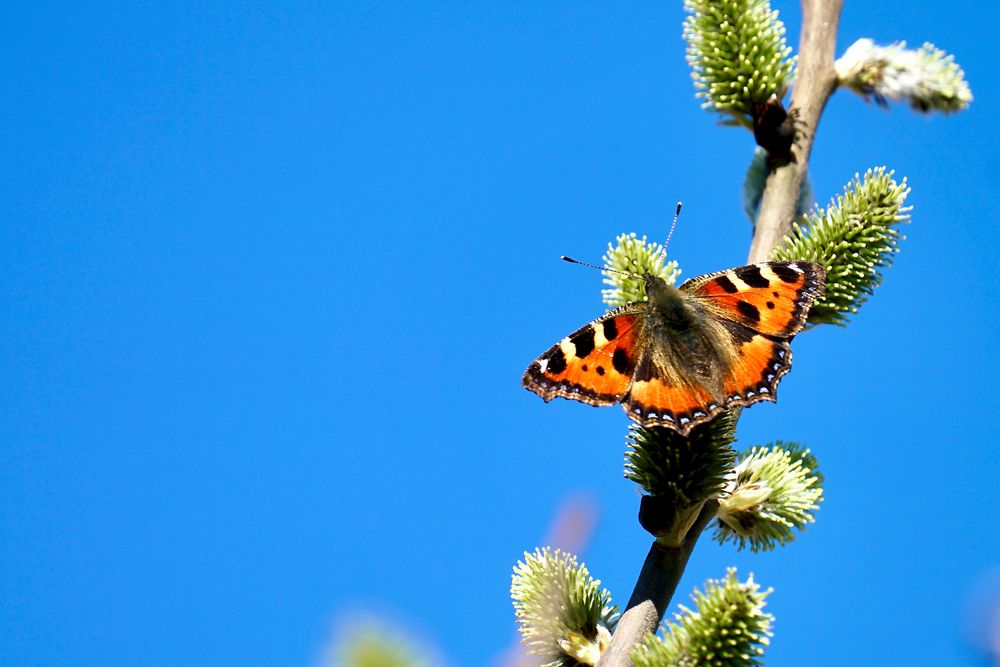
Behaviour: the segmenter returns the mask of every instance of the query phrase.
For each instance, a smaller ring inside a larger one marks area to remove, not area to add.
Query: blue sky
[[[370,608],[401,623],[456,665],[487,664],[513,640],[509,571],[522,552],[541,544],[554,511],[569,494],[585,493],[600,510],[595,534],[581,556],[621,604],[627,600],[649,541],[636,522],[637,490],[622,475],[626,419],[620,410],[543,402],[519,387],[523,368],[552,342],[602,312],[599,274],[558,262],[560,254],[598,261],[609,240],[623,231],[663,238],[678,198],[686,208],[670,249],[687,277],[743,263],[751,235],[738,192],[753,146],[748,132],[718,126],[695,102],[681,38],[681,2],[200,3],[196,4],[12,3],[2,13],[0,245],[0,429],[4,462],[0,469],[0,662],[9,665],[315,665],[337,623]],[[824,204],[858,171],[884,164],[910,180],[914,211],[902,252],[875,296],[848,328],[820,328],[795,340],[795,370],[782,382],[780,403],[754,406],[739,423],[741,445],[792,439],[812,446],[827,476],[826,502],[803,539],[772,554],[751,555],[703,540],[680,586],[684,593],[732,564],[774,590],[769,609],[778,616],[767,664],[986,664],[965,639],[969,601],[1000,564],[996,375],[1000,372],[997,205],[996,9],[991,3],[846,2],[839,50],[857,39],[931,41],[958,56],[977,98],[968,112],[951,117],[922,117],[900,106],[886,112],[844,92],[831,99],[814,152],[812,181]],[[797,44],[798,5],[776,3]]]

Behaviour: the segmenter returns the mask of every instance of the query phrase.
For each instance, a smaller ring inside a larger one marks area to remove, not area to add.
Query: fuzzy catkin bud
[[[633,302],[645,300],[644,284],[641,276],[648,273],[664,279],[668,284],[673,285],[681,273],[676,261],[666,262],[666,250],[663,245],[648,241],[645,235],[640,239],[633,233],[619,235],[614,246],[609,243],[608,249],[603,258],[606,269],[604,283],[611,287],[602,291],[603,300],[609,306],[614,307]]]
[[[769,550],[792,541],[796,537],[792,529],[803,530],[807,524],[814,521],[814,514],[822,500],[822,479],[816,459],[810,452],[794,443],[784,443],[779,441],[767,447],[754,447],[744,452],[732,473],[726,491],[719,500],[718,521],[715,538],[720,543],[732,540],[740,549],[749,544],[752,551]]]
[[[687,42],[687,58],[692,70],[697,96],[704,100],[703,108],[730,116],[733,122],[750,127],[753,103],[766,101],[773,95],[782,98],[791,78],[794,62],[790,57],[791,48],[786,45],[784,26],[766,0],[685,0],[685,7],[689,14],[684,25],[684,36]]]
[[[970,88],[964,77],[964,73],[952,56],[928,43],[916,50],[906,48],[906,42],[899,42],[886,46],[878,46],[870,39],[864,38],[855,42],[835,63],[840,84],[883,105],[889,100],[906,100],[916,111],[927,112],[934,111],[953,112],[965,109],[973,100]]]
[[[809,311],[810,324],[829,323],[843,325],[851,314],[855,313],[882,281],[881,269],[889,266],[902,238],[898,226],[909,221],[911,207],[904,206],[909,191],[905,179],[899,184],[892,178],[893,172],[880,167],[866,171],[863,178],[857,175],[840,196],[823,211],[817,210],[801,222],[795,223],[791,233],[771,255],[772,260],[804,260],[819,263],[826,268],[825,294]]]
[[[578,563],[576,557],[558,550],[544,548],[525,555],[524,560],[515,567],[512,579],[511,594],[520,633],[529,653],[541,657],[545,667],[576,667],[580,664],[594,665],[610,640],[610,636],[618,617],[618,608],[610,604],[610,593],[605,589],[600,589],[600,582],[591,578],[586,567]]]
[[[669,667],[686,666],[709,667],[740,667],[761,665],[765,647],[769,644],[774,616],[763,611],[765,600],[771,591],[762,591],[751,575],[744,583],[738,580],[734,569],[730,569],[725,579],[707,581],[703,592],[696,590],[692,596],[695,603],[694,611],[681,605],[681,613],[674,615],[674,622],[665,623],[662,637],[652,635],[632,652],[631,657],[636,667]]]

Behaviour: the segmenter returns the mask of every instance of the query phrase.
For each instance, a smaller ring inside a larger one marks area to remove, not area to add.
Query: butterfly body
[[[721,401],[723,371],[733,362],[727,346],[723,344],[725,332],[699,302],[656,277],[650,276],[646,283],[647,302],[638,302],[632,310],[642,319],[639,335],[647,339],[659,341],[663,344],[645,346],[644,353],[637,361],[634,379],[645,382],[652,376],[661,376],[671,385],[684,385],[690,379],[705,387],[717,400]]]
[[[527,368],[522,384],[547,401],[559,396],[594,405],[612,405],[620,401],[631,419],[646,426],[667,426],[683,434],[728,408],[773,399],[779,379],[791,368],[790,339],[804,326],[810,305],[822,294],[825,272],[821,266],[802,261],[760,263],[695,278],[676,288],[655,275],[644,276],[646,300],[627,304],[588,324],[550,348]]]

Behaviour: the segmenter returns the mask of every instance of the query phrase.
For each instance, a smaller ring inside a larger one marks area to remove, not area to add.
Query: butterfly
[[[646,300],[627,304],[605,314],[556,343],[528,366],[521,383],[547,402],[558,396],[600,407],[620,402],[630,418],[641,425],[668,427],[683,435],[728,408],[775,400],[778,382],[791,368],[790,340],[805,326],[809,310],[823,293],[826,273],[821,265],[804,261],[784,261],[753,264],[692,278],[676,289],[659,276],[643,274]]]

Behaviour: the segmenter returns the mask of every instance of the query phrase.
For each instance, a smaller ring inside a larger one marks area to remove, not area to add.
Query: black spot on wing
[[[715,280],[716,284],[726,292],[731,294],[738,292],[738,288],[736,286],[728,276],[722,275]]]
[[[738,301],[736,305],[738,311],[747,319],[753,322],[760,322],[760,312],[758,308],[752,304],[744,301]]]
[[[603,322],[603,330],[604,338],[609,341],[614,340],[618,334],[617,328],[614,317],[611,317]]]
[[[614,352],[612,358],[612,365],[616,371],[622,374],[626,374],[627,370],[628,370],[629,360],[627,353],[621,348],[617,348]]]
[[[735,345],[739,346],[751,340],[757,335],[755,331],[740,323],[730,320],[721,320],[721,322],[730,334]]]
[[[597,374],[601,376],[605,375],[605,370],[603,366],[598,366],[596,369]]]
[[[767,301],[766,305],[768,309],[774,309],[775,307],[775,303],[771,301]]]
[[[784,264],[772,264],[770,267],[771,271],[776,274],[781,281],[788,283],[797,283],[801,274],[788,266]]]
[[[570,338],[570,342],[575,346],[575,356],[582,359],[588,356],[595,348],[595,333],[592,326],[588,326]]]
[[[546,367],[546,372],[554,374],[559,374],[565,371],[567,367],[567,363],[565,355],[560,347],[557,346],[548,358],[548,363]]]
[[[751,287],[756,288],[769,287],[770,281],[762,275],[759,267],[755,265],[749,265],[735,269],[735,273],[737,277]]]

